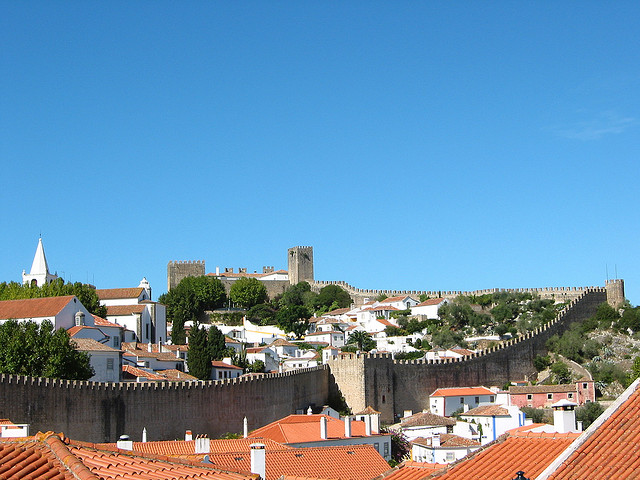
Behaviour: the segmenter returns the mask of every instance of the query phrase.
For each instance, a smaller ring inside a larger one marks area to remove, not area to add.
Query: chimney
[[[195,453],[198,454],[206,454],[210,453],[210,441],[208,437],[204,436],[200,436],[196,438],[195,443]]]
[[[185,441],[191,441],[193,438],[192,432],[191,430],[187,430],[185,433]]]
[[[403,418],[406,418],[412,416],[412,410],[404,410],[403,414]]]
[[[379,420],[379,414],[370,414],[370,420],[372,433],[375,435],[380,433]]]
[[[148,352],[152,352],[152,345],[150,341],[148,344]]]
[[[324,415],[320,417],[320,433],[321,439],[327,440],[325,439],[329,438],[327,436],[327,420],[325,416]]]
[[[350,438],[351,436],[351,417],[349,416],[345,416],[344,419],[345,433],[345,437]]]
[[[434,434],[432,438],[432,447],[437,448],[441,446],[440,435],[441,434]]]
[[[250,445],[251,453],[250,451],[251,459],[251,473],[259,475],[262,479],[266,479],[266,454],[265,445],[261,443],[255,443]]]
[[[133,443],[130,439],[128,435],[121,435],[118,441],[117,442],[117,448],[124,450],[129,450],[129,451],[133,450]]]
[[[557,433],[563,433],[576,432],[575,406],[578,404],[565,400],[561,400],[551,405],[554,410],[554,426]]]
[[[219,276],[220,274],[220,267],[218,266],[216,266],[216,276]]]
[[[371,416],[369,415],[365,415],[363,418],[363,419],[365,423],[365,435],[367,436],[371,436],[372,432],[371,423]]]
[[[248,423],[246,415],[243,420],[243,438],[247,438],[248,436]]]
[[[582,432],[583,430],[583,421],[578,421],[576,422],[577,426],[577,430],[578,432]]]
[[[312,415],[313,413],[312,408],[310,405],[307,410],[307,415]]]
[[[147,432],[146,427],[143,427],[142,438],[142,442],[145,443],[147,442]]]

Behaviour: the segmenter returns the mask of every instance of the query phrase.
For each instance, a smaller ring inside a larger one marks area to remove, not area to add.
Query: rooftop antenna
[[[608,266],[606,263],[606,280],[609,281]]]
[[[617,268],[617,264],[614,264],[615,272],[615,278],[618,279]]]

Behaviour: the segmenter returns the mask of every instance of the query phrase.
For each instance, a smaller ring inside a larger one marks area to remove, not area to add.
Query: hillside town
[[[24,418],[1,419],[0,473],[7,478],[70,478],[71,472],[83,472],[81,478],[108,478],[117,469],[127,478],[140,478],[136,472],[145,472],[146,478],[246,478],[270,480],[293,477],[357,480],[397,478],[574,478],[587,468],[580,452],[590,449],[589,468],[609,472],[633,468],[633,455],[618,454],[636,446],[635,431],[628,426],[639,421],[634,412],[640,397],[637,379],[599,416],[578,418],[577,414],[597,404],[598,387],[588,369],[577,369],[562,383],[549,372],[536,378],[513,378],[504,385],[447,384],[429,391],[422,410],[395,412],[390,423],[372,404],[354,412],[347,398],[331,405],[307,405],[273,421],[263,423],[250,430],[245,416],[243,429],[216,440],[193,424],[180,439],[150,437],[147,432],[128,432],[126,424],[117,442],[89,443],[83,438],[67,438],[63,432],[33,431]],[[0,322],[42,325],[49,321],[55,331],[65,331],[73,348],[86,355],[93,374],[84,380],[101,384],[224,384],[251,377],[269,378],[326,368],[343,356],[383,356],[402,362],[444,365],[477,358],[483,350],[512,340],[519,332],[495,329],[463,339],[463,345],[425,347],[429,325],[438,325],[455,298],[447,294],[426,299],[424,294],[377,295],[341,306],[336,298],[307,318],[299,313],[291,323],[251,321],[249,306],[227,304],[184,323],[185,343],[174,343],[176,323],[175,310],[153,298],[150,283],[143,277],[138,286],[95,290],[103,316],[96,315],[74,295],[0,300]],[[248,278],[254,283],[287,282],[293,287],[313,278],[313,265],[291,264],[288,270],[267,269],[263,274],[227,271],[208,275],[215,280],[224,279],[227,295]],[[30,270],[22,273],[23,288],[38,289],[62,281],[49,269],[41,237]],[[205,371],[194,361],[199,336],[223,344],[216,355],[205,356]],[[624,439],[615,433],[624,428]],[[407,325],[418,326],[408,333]]]

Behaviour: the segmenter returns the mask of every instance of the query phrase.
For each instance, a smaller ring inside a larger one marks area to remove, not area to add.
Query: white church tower
[[[59,277],[49,273],[48,266],[41,237],[40,236],[30,273],[28,275],[24,269],[22,273],[23,284],[29,284],[40,287],[47,283],[51,283]]]

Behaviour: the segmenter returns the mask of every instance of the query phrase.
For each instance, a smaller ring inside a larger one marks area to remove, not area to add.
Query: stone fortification
[[[31,424],[31,431],[61,431],[71,438],[94,442],[115,442],[120,435],[127,434],[135,441],[141,441],[143,427],[147,430],[149,440],[184,438],[185,429],[215,437],[228,432],[242,433],[243,417],[247,417],[250,430],[312,405],[323,405],[329,397],[329,373],[326,365],[293,373],[271,374],[259,377],[249,376],[219,381],[185,382],[102,383],[56,380],[5,375],[0,375],[0,418],[10,418],[13,422]]]
[[[405,295],[418,299],[422,294],[432,298],[443,298],[452,299],[460,295],[477,296],[501,292],[520,293],[529,293],[537,295],[543,299],[552,299],[558,302],[569,302],[579,298],[586,292],[603,287],[556,287],[504,289],[498,288],[469,291],[434,291],[412,290],[376,290],[356,288],[344,281],[314,281],[311,285],[313,291],[317,292],[326,285],[335,285],[339,286],[348,292],[356,306],[360,306],[368,300],[372,300],[383,294],[389,297]],[[624,280],[607,280],[606,285],[609,303],[615,306],[624,302]]]
[[[197,260],[193,261],[170,261],[167,266],[167,289],[168,291],[175,287],[184,278],[191,276],[200,276],[205,275],[205,264],[204,260]]]
[[[556,333],[561,334],[574,322],[579,322],[593,315],[600,304],[606,300],[606,291],[602,288],[593,288],[585,291],[562,310],[554,320],[536,331],[509,341],[500,346],[477,353],[465,359],[438,361],[415,360],[411,361],[395,361],[389,355],[377,354],[351,354],[339,356],[329,362],[333,378],[351,409],[357,412],[369,405],[381,412],[381,420],[392,424],[404,410],[420,411],[428,408],[429,395],[438,388],[460,386],[502,386],[508,381],[525,379],[534,375],[533,360],[537,354],[546,354],[545,346],[548,339]]]

